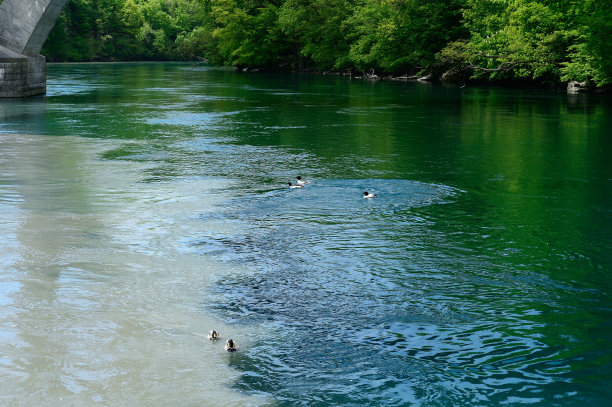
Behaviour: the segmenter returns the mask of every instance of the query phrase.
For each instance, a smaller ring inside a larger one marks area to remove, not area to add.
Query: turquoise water
[[[341,405],[435,406],[524,404],[570,406],[580,403],[603,405],[612,397],[611,319],[612,219],[612,104],[608,96],[568,95],[539,90],[446,87],[413,83],[371,83],[335,77],[239,73],[190,64],[49,65],[47,97],[0,101],[0,212],[6,231],[0,239],[1,293],[0,377],[12,387],[0,385],[0,400],[96,402],[131,405],[157,404],[204,405],[213,398],[216,404],[310,406]],[[220,326],[242,346],[239,352],[228,356],[201,337],[213,324]],[[80,334],[59,336],[52,327],[36,329],[51,318]],[[311,182],[303,190],[285,187],[299,175]],[[362,199],[365,190],[378,194],[376,199]],[[87,325],[78,316],[94,311]],[[89,371],[74,368],[95,360]],[[129,389],[132,399],[116,396]],[[127,362],[143,351],[133,367]]]

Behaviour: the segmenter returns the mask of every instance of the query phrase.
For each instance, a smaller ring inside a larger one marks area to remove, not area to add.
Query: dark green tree
[[[354,2],[346,0],[286,0],[281,7],[279,14],[279,23],[283,32],[291,41],[293,51],[291,55],[295,66],[296,59],[300,66],[313,67],[324,70],[345,68],[349,65],[348,60],[349,46],[346,33],[343,24],[346,19],[351,13]]]
[[[560,84],[564,81],[579,81],[600,86],[612,83],[612,0],[317,0],[70,0],[42,50],[50,61],[124,60],[149,59],[209,60],[215,63],[245,67],[275,69],[359,70],[386,73],[429,73],[446,78],[458,77],[488,80],[525,80]]]
[[[278,23],[278,2],[274,1],[217,0],[213,2],[211,12],[215,25],[212,36],[216,42],[216,53],[211,53],[210,57],[217,62],[242,67],[259,67],[270,68],[282,66],[290,46]]]
[[[360,70],[379,69],[388,72],[400,72],[414,70],[432,70],[436,60],[435,55],[451,41],[467,37],[468,33],[461,25],[461,7],[463,0],[442,0],[435,2],[423,0],[364,0],[359,3],[354,12],[344,23],[351,43],[349,55],[349,61]]]

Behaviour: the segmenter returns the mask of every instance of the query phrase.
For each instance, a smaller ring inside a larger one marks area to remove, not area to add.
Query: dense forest
[[[534,81],[555,86],[571,81],[585,82],[589,86],[601,87],[612,83],[612,0],[291,0],[69,0],[42,51],[50,61],[196,60],[218,64],[272,70],[309,70],[342,72],[358,75],[430,75],[434,78],[456,81],[479,79],[490,81]]]

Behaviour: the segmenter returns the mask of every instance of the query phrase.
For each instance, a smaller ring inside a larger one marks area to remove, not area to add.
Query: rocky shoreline
[[[488,85],[515,86],[515,82],[511,85],[507,82],[501,81],[497,82],[469,79],[461,81],[456,78],[450,78],[445,74],[438,76],[431,74],[377,74],[373,69],[369,72],[355,72],[351,70],[343,71],[332,70],[324,71],[312,69],[306,69],[289,72],[328,76],[341,76],[348,77],[352,79],[359,79],[373,81],[387,81],[408,82],[412,81],[424,83],[442,83],[454,85],[462,88],[468,86],[468,84],[481,85]],[[582,94],[586,93],[603,94],[608,94],[612,93],[612,85],[602,87],[598,88],[589,82],[584,82],[572,81],[565,83],[564,82],[552,87],[544,83],[532,81],[527,81],[523,83],[526,87],[544,88],[560,90],[564,90],[569,94]],[[248,73],[251,72],[280,72],[283,70],[266,68],[234,67],[235,71]]]

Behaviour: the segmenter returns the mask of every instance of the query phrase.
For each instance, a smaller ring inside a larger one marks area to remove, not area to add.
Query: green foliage
[[[450,70],[469,70],[474,77],[492,80],[525,78],[557,83],[562,80],[591,80],[600,85],[609,81],[609,73],[605,67],[610,67],[609,51],[612,47],[610,3],[603,0],[591,0],[587,2],[532,0],[467,0],[464,12],[464,24],[470,33],[470,39],[462,42],[451,42],[438,56],[439,60],[450,65]],[[597,31],[604,35],[592,35]]]
[[[583,81],[600,86],[612,83],[612,2],[607,0],[335,0],[70,0],[42,50],[49,59],[70,61],[151,59],[208,60],[217,64],[274,69],[360,70],[393,73],[423,72],[450,78],[456,77],[492,80],[532,80],[557,84],[563,81]]]
[[[351,43],[349,58],[359,70],[381,69],[387,72],[394,72],[431,67],[436,62],[435,55],[449,42],[468,35],[460,26],[460,2],[455,0],[442,0],[435,2],[420,0],[364,0],[345,22]]]
[[[283,50],[288,46],[277,23],[277,18],[278,7],[272,2],[263,1],[257,2],[247,2],[232,0],[218,0],[213,3],[211,14],[214,20],[215,27],[211,35],[216,42],[217,53],[211,56],[214,61],[237,66],[274,67],[280,63]]]
[[[93,29],[95,22],[92,17],[93,11],[90,1],[86,0],[73,0],[68,3],[62,14],[58,19],[54,28],[51,32],[42,53],[49,55],[49,60],[60,60],[83,61],[91,60],[94,55],[94,41],[88,34]]]
[[[208,0],[69,0],[67,5],[50,34],[42,52],[52,61],[119,60],[152,59],[202,59],[210,42],[207,38],[210,32],[210,5]]]
[[[580,22],[572,33],[574,40],[573,44],[568,48],[568,59],[562,63],[563,67],[561,71],[563,80],[567,81],[574,80],[582,82],[592,82],[599,86],[607,85],[612,83],[612,2],[588,0],[581,3],[582,7],[576,19]]]
[[[321,70],[345,68],[349,47],[346,34],[343,29],[343,22],[351,11],[351,2],[344,0],[286,0],[279,10],[279,24],[284,34],[289,38],[294,45],[294,60],[300,61],[300,64],[313,65]]]

